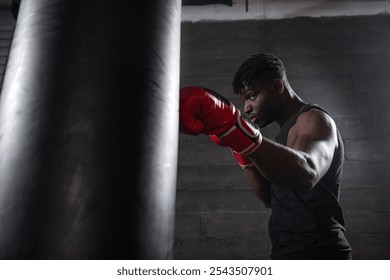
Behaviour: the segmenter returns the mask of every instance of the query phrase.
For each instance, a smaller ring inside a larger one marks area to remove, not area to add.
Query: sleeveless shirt
[[[272,184],[271,189],[272,199],[271,201],[272,213],[269,224],[269,230],[272,246],[272,253],[271,257],[274,259],[310,259],[335,258],[343,253],[350,253],[351,249],[345,236],[345,224],[342,210],[339,203],[339,195],[344,157],[344,148],[340,133],[337,130],[338,142],[338,147],[335,151],[332,162],[327,172],[319,182],[309,191],[305,193],[297,192],[279,185]],[[301,114],[314,108],[329,114],[315,104],[307,104],[287,123],[283,126],[280,132],[276,137],[275,141],[280,144],[287,146],[287,139],[290,128],[294,125]]]

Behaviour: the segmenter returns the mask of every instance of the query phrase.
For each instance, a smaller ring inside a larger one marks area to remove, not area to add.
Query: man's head
[[[267,84],[275,80],[275,79],[279,79],[286,83],[287,80],[286,75],[286,71],[281,60],[271,54],[267,54],[259,53],[261,54],[252,55],[250,58],[243,62],[234,76],[232,85],[235,94],[239,94],[243,91],[247,89],[254,89],[257,83],[260,82]]]
[[[285,91],[290,89],[286,75],[286,71],[280,59],[270,54],[264,54],[260,53],[252,56],[247,60],[242,63],[234,77],[232,85],[235,94],[239,94],[244,103],[244,113],[254,122],[263,127],[279,119],[286,98]]]

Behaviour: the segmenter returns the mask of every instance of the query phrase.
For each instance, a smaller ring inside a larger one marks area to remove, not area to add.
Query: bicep
[[[313,110],[313,112],[309,111],[300,121],[297,127],[296,135],[296,139],[292,144],[291,148],[298,151],[302,152],[309,165],[314,171],[317,174],[318,180],[323,176],[324,176],[331,164],[336,146],[338,145],[337,140],[337,129],[332,119],[328,115],[321,111]]]

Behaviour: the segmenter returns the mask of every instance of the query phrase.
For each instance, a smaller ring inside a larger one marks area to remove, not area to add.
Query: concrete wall
[[[260,52],[271,52],[284,61],[291,84],[297,93],[308,102],[314,102],[322,106],[332,114],[344,138],[346,149],[346,160],[341,196],[341,203],[345,211],[348,237],[353,248],[353,258],[358,259],[390,259],[390,185],[388,175],[390,164],[390,114],[388,110],[390,102],[390,37],[388,29],[390,25],[390,16],[386,15],[347,17],[297,18],[293,19],[223,22],[184,22],[182,29],[181,85],[203,85],[222,93],[240,107],[241,103],[232,92],[230,84],[235,71],[243,60],[252,54]],[[267,227],[270,211],[265,209],[250,191],[242,172],[230,155],[229,149],[216,146],[205,136],[196,137],[180,135],[179,166],[177,200],[175,259],[269,259],[270,249]],[[262,131],[265,136],[273,138],[278,130],[275,124]]]
[[[381,13],[390,13],[390,0],[286,0],[248,0],[233,0],[233,5],[231,6],[217,4],[200,6],[183,6],[182,13],[182,21],[186,21],[194,22],[207,20],[211,21],[222,20],[232,21],[233,20],[247,20],[252,19],[256,20],[273,19],[279,19],[294,18],[299,16],[314,17],[319,17],[326,16],[330,17],[339,16],[350,16],[373,15]]]
[[[13,33],[15,22],[12,16],[12,14],[10,10],[1,10],[0,8],[0,88],[1,90],[5,69],[7,60],[10,46],[11,44]]]

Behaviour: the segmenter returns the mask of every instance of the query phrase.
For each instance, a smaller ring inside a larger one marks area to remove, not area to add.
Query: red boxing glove
[[[242,117],[240,111],[236,109],[234,105],[227,99],[213,91],[202,87],[185,87],[180,89],[180,132],[192,135],[199,135],[201,132],[209,135],[217,135],[226,145],[239,154],[249,154],[256,150],[260,145],[262,141],[262,137],[259,130],[248,121]]]
[[[233,155],[236,159],[241,168],[244,169],[255,166],[254,165],[254,164],[249,158],[242,154],[239,154],[232,150],[232,153]]]
[[[209,137],[212,141],[213,142],[218,145],[223,147],[227,147],[227,146],[218,136],[214,135],[209,135]]]
[[[242,154],[239,154],[232,150],[231,151],[237,162],[242,169],[246,169],[246,168],[254,166],[254,163],[246,156]],[[210,139],[215,143],[220,146],[224,146],[225,147],[227,146],[218,136],[214,135],[210,135]]]

